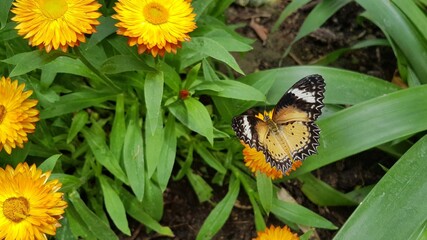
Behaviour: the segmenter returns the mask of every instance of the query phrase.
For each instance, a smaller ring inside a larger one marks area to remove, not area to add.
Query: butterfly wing
[[[320,130],[314,122],[321,113],[323,106],[323,102],[325,87],[324,79],[319,75],[311,75],[302,79],[293,85],[283,96],[273,110],[272,120],[276,126],[274,129],[266,122],[256,117],[252,114],[245,114],[233,118],[232,127],[239,139],[251,147],[263,152],[267,161],[273,166],[285,172],[290,168],[295,160],[303,160],[308,156],[315,153],[318,145],[319,135]]]
[[[274,132],[268,132],[264,142],[266,159],[284,172],[291,166],[294,160],[303,160],[310,155],[316,153],[319,139],[320,130],[314,122],[319,116],[324,105],[323,103],[325,87],[324,79],[318,74],[305,77],[293,85],[278,102],[273,111],[272,119],[277,125],[278,131]]]
[[[259,140],[264,138],[268,131],[268,127],[266,123],[260,119],[252,115],[239,115],[241,116],[234,117],[232,121],[232,127],[235,132],[237,137],[252,148],[256,148],[259,151],[264,151],[264,144]]]
[[[314,75],[310,75],[303,78],[293,85],[283,96],[275,106],[273,114],[273,121],[278,122],[282,122],[291,121],[292,119],[301,120],[299,119],[306,120],[315,121],[321,113],[321,111],[324,105],[323,103],[325,88],[325,83],[323,77],[315,73]]]

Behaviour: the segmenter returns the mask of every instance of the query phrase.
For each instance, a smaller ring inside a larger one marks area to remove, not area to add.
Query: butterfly
[[[319,137],[320,129],[314,122],[320,115],[324,105],[323,103],[325,88],[325,83],[323,77],[317,74],[313,74],[305,77],[294,84],[282,97],[271,112],[255,115],[250,112],[234,117],[232,121],[232,127],[238,138],[246,144],[255,149],[264,153],[267,162],[273,167],[275,167],[284,173],[293,166],[293,162],[298,160],[302,161],[307,157],[313,154],[317,153],[317,148],[319,144]]]

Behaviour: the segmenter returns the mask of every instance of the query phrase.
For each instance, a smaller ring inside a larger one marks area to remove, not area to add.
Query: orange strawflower
[[[262,231],[258,232],[257,237],[252,240],[299,240],[299,238],[297,234],[296,233],[292,233],[288,227],[284,226],[283,228],[279,227],[276,227],[272,225],[271,224],[270,228],[266,228],[265,231]]]
[[[10,78],[1,77],[0,82],[0,152],[3,148],[8,154],[11,154],[12,149],[18,147],[23,148],[24,143],[28,142],[27,134],[35,132],[35,124],[38,120],[39,111],[34,107],[37,105],[38,101],[34,99],[27,99],[32,94],[31,90],[27,91],[23,91],[25,87],[25,84],[18,85],[18,81],[16,80],[12,82]]]

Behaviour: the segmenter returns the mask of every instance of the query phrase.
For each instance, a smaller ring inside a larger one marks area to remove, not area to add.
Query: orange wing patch
[[[305,122],[307,121],[311,121],[307,112],[303,111],[295,106],[291,105],[292,106],[283,107],[273,114],[273,121],[277,123],[284,123],[292,121],[301,121]]]

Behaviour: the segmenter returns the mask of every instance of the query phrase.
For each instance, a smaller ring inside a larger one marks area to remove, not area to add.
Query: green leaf
[[[120,194],[119,194],[121,197],[126,210],[130,216],[146,226],[147,227],[157,232],[158,233],[163,235],[172,237],[174,235],[169,227],[166,227],[162,226],[154,219],[143,210],[144,209],[144,205],[143,203],[138,201],[135,197],[124,189],[120,187]]]
[[[232,68],[237,72],[241,74],[244,74],[234,58],[222,45],[215,41],[209,38],[203,37],[195,37],[189,42],[183,43],[183,52],[184,48],[189,49],[193,52],[199,53],[199,59],[197,60],[195,59],[191,61],[194,62],[199,61],[208,56],[225,63]],[[187,65],[180,66],[182,67],[189,66],[186,64],[192,64],[191,62],[187,62],[184,58],[182,62]]]
[[[13,0],[2,0],[4,1],[0,1],[0,30],[4,28],[7,22],[10,8],[12,5]]]
[[[309,0],[301,0],[297,1],[291,1],[281,13],[279,17],[274,24],[271,30],[271,32],[276,32],[287,17],[309,2],[311,1]]]
[[[124,173],[119,164],[119,161],[113,154],[109,149],[106,144],[105,139],[97,134],[95,132],[93,129],[87,129],[85,127],[82,131],[86,141],[95,157],[95,159],[115,176],[121,180],[122,182],[126,183],[128,182]]]
[[[49,179],[57,179],[62,183],[61,192],[66,192],[64,193],[71,192],[77,189],[82,185],[85,183],[80,179],[72,175],[65,174],[59,173],[52,173]]]
[[[84,239],[97,239],[95,235],[90,231],[87,225],[83,220],[72,204],[68,204],[67,210],[65,212],[65,217],[68,221],[70,226],[70,228],[74,236],[75,237],[70,239],[76,239],[77,237],[81,237]]]
[[[224,198],[220,201],[210,213],[200,229],[198,234],[195,240],[208,239],[212,239],[214,235],[218,232],[225,223],[229,216],[236,200],[240,189],[240,181],[233,177],[230,183],[228,192]]]
[[[289,52],[293,44],[309,34],[319,28],[323,24],[336,12],[352,0],[325,0],[316,5],[315,7],[306,18],[301,26],[297,35],[287,49],[284,54],[285,57]]]
[[[366,101],[341,111],[325,119],[318,120],[318,124],[321,130],[321,137],[317,155],[310,156],[299,169],[291,174],[291,178],[303,174],[354,154],[396,139],[416,133],[427,129],[427,122],[422,119],[427,119],[427,100],[425,97],[427,90],[427,86],[422,86],[405,89]]]
[[[53,61],[58,57],[64,53],[57,52],[47,53],[43,51],[35,50],[36,51],[29,52],[19,53],[7,59],[1,60],[1,61],[9,64],[16,65],[10,73],[8,77],[15,77],[24,74],[41,67]],[[31,59],[31,61],[27,60]]]
[[[61,223],[61,228],[57,228],[57,233],[56,231],[55,238],[57,240],[62,240],[73,239],[77,238],[73,235],[70,224],[69,223],[69,219],[67,215],[66,216],[66,217],[59,220],[60,225]]]
[[[144,62],[140,59],[130,55],[116,55],[109,58],[103,62],[102,66],[101,67],[101,71],[107,74],[116,74],[131,71],[153,71],[154,69],[150,67]]]
[[[100,179],[101,188],[103,193],[105,206],[108,213],[112,220],[119,230],[126,234],[126,235],[130,236],[131,234],[126,216],[126,212],[122,202],[119,197],[119,196],[110,185],[107,180],[105,176],[100,176],[99,181]]]
[[[206,137],[209,142],[213,145],[213,126],[211,118],[209,113],[204,105],[197,100],[193,98],[189,98],[184,100],[184,104],[187,111],[187,117],[188,121],[186,125],[192,130]]]
[[[127,128],[125,137],[124,142],[123,157],[124,161],[124,165],[130,185],[138,200],[142,201],[144,194],[145,179],[144,158],[144,154],[142,130],[138,124],[139,120],[139,113],[138,115],[139,105],[137,104],[132,104],[130,111],[130,120]]]
[[[91,79],[102,81],[102,79],[93,71],[80,60],[64,56],[59,56],[58,58],[42,67],[43,72],[47,72],[52,76],[57,73],[65,73],[82,76]]]
[[[151,178],[156,169],[158,165],[161,152],[159,149],[161,149],[163,145],[164,136],[163,119],[162,113],[158,119],[157,126],[154,133],[149,126],[151,126],[150,119],[146,119],[145,126],[145,141],[146,151],[145,149],[147,172],[148,178]]]
[[[301,78],[311,74],[318,74],[322,75],[326,82],[325,103],[330,104],[343,104],[352,105],[373,98],[399,90],[400,88],[395,85],[380,79],[374,77],[359,73],[335,68],[319,66],[297,66],[295,67],[288,67],[262,71],[248,75],[239,79],[239,81],[243,82],[259,90],[263,93],[267,93],[268,103],[275,104],[292,85]],[[240,110],[242,112],[248,108]]]
[[[142,202],[143,208],[149,215],[158,221],[162,220],[163,212],[164,208],[163,193],[158,184],[148,179],[147,179],[145,183],[146,185],[146,189],[144,194],[144,198]]]
[[[190,144],[188,147],[188,153],[186,159],[184,163],[179,162],[181,166],[181,168],[177,174],[174,178],[175,181],[181,180],[187,173],[191,171],[191,166],[194,159],[193,156],[194,148],[194,144]]]
[[[213,16],[218,17],[224,14],[225,12],[228,8],[234,1],[235,0],[219,0],[221,1],[216,1],[216,3],[214,7],[210,12],[209,15]]]
[[[255,225],[256,226],[256,230],[259,231],[264,230],[266,227],[265,220],[264,222],[264,217],[261,212],[258,202],[255,198],[257,197],[256,194],[256,190],[255,188],[256,184],[253,178],[246,174],[236,167],[232,165],[231,164],[230,169],[233,173],[233,176],[237,177],[240,181],[243,187],[249,198],[249,200],[253,208]]]
[[[181,79],[179,75],[175,70],[175,69],[168,65],[164,62],[159,62],[158,67],[157,65],[158,70],[163,72],[164,76],[164,80],[165,84],[175,92],[178,93],[180,89],[181,85]]]
[[[324,182],[318,179],[311,174],[305,174],[297,178],[304,183],[303,184],[301,189],[308,199],[314,203],[319,206],[349,206],[355,205],[359,204],[348,197],[344,194],[334,189],[330,186]]]
[[[394,5],[392,1],[386,0],[379,0],[375,1],[365,0],[356,0],[366,11],[363,16],[367,17],[385,32],[395,43],[398,49],[400,49],[419,79],[423,83],[427,83],[427,61],[425,61],[425,56],[427,56],[427,41],[421,37],[420,33],[416,29],[410,22],[406,16]],[[425,32],[424,20],[421,24]],[[410,15],[417,14],[412,12],[411,11]]]
[[[80,111],[75,115],[73,116],[71,125],[69,130],[68,133],[66,142],[69,143],[75,138],[80,131],[86,124],[88,121],[88,115],[86,111]]]
[[[224,29],[213,29],[202,36],[207,37],[215,41],[223,46],[227,51],[232,52],[247,52],[253,49],[252,46],[240,40]]]
[[[270,177],[269,177],[264,173],[257,171],[256,175],[256,179],[257,187],[259,198],[263,208],[267,214],[269,214],[271,210],[273,197],[273,185]]]
[[[341,56],[344,54],[353,50],[370,47],[375,46],[390,46],[390,44],[387,40],[383,39],[369,39],[361,41],[360,41],[348,48],[342,48],[329,53],[328,54],[313,62],[310,64],[321,65],[327,65],[335,61]]]
[[[212,0],[193,0],[191,4],[194,9],[194,13],[196,14],[195,21],[197,21],[203,14],[206,10],[209,5],[214,1]]]
[[[77,192],[72,192],[69,196],[70,201],[75,208],[81,218],[86,224],[87,229],[94,235],[99,239],[106,240],[117,240],[119,239],[108,225],[103,221],[94,213],[89,209],[80,197]]]
[[[340,230],[334,239],[395,239],[416,239],[422,232],[426,222],[427,210],[424,206],[425,198],[427,194],[427,162],[425,161],[427,157],[427,136],[424,136],[408,151],[400,158],[377,184]]]
[[[212,196],[213,189],[210,186],[202,177],[196,174],[194,174],[191,170],[186,173],[186,175],[196,194],[200,203],[209,200]]]
[[[220,173],[225,174],[227,170],[226,169],[218,159],[209,151],[205,145],[199,143],[195,143],[194,145],[196,151],[206,163]]]
[[[237,81],[231,80],[219,80],[214,82],[208,81],[210,82],[203,82],[195,87],[195,90],[200,90],[207,86],[212,86],[218,88],[219,91],[214,91],[208,95],[242,100],[258,101],[262,102],[266,100],[265,95],[257,89],[253,87]]]
[[[334,224],[317,214],[300,205],[293,203],[286,202],[276,199],[278,198],[273,198],[273,203],[271,211],[273,214],[288,221],[301,225],[309,226],[318,228],[333,229],[338,229]]]
[[[58,159],[63,155],[61,154],[55,154],[57,155],[53,155],[44,161],[38,168],[40,168],[43,172],[52,171],[54,168],[56,164]]]
[[[124,110],[124,96],[123,94],[119,94],[118,96],[117,94],[116,106],[115,110],[114,119],[110,135],[110,149],[114,156],[118,159],[120,159],[124,142],[126,131],[125,117]]]
[[[151,124],[150,128],[151,132],[155,132],[157,127],[158,119],[160,117],[161,109],[161,104],[163,93],[164,77],[163,72],[160,71],[156,72],[148,72],[146,76],[144,90],[145,101],[147,110],[147,114],[146,119]]]
[[[213,143],[213,128],[212,121],[208,112],[205,106],[198,101],[192,98],[189,98],[183,101],[177,101],[172,104],[168,106],[171,113],[182,123],[190,129],[206,137],[210,143]]]
[[[117,93],[102,91],[87,90],[87,91],[76,92],[61,96],[60,100],[52,104],[45,109],[40,111],[40,118],[43,119],[51,118],[73,112],[81,110],[88,107],[95,106],[99,104],[108,100],[112,100],[116,98]]]
[[[159,184],[160,188],[164,191],[169,181],[172,171],[173,166],[175,162],[176,151],[177,143],[177,139],[175,131],[175,119],[172,114],[170,114],[166,123],[164,134],[163,144],[161,150],[159,161],[157,169],[157,177]]]
[[[182,89],[191,89],[191,88],[193,84],[197,79],[198,75],[201,65],[200,63],[195,65],[194,65],[187,74],[187,76],[182,85]]]
[[[102,16],[97,19],[100,23],[96,28],[96,32],[91,35],[87,44],[83,46],[87,49],[93,47],[112,34],[116,32],[117,28],[114,26],[117,21],[111,18],[112,17],[106,17]]]

